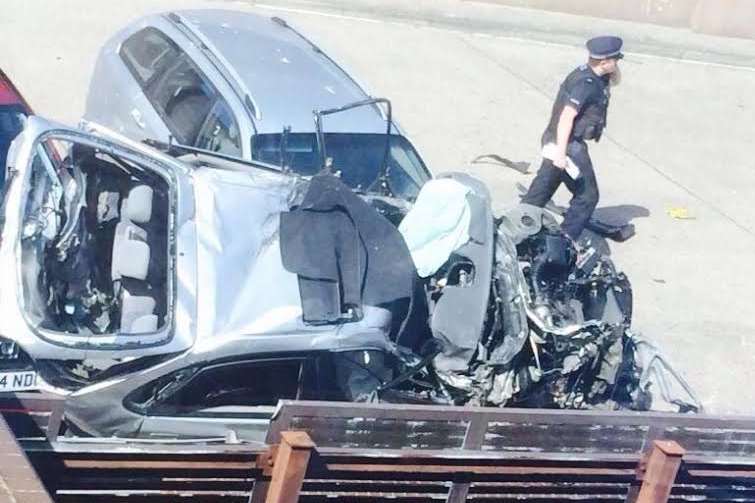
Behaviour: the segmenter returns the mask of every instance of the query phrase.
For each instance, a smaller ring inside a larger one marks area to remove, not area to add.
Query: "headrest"
[[[146,185],[138,185],[130,190],[128,197],[124,202],[124,206],[123,211],[125,218],[135,223],[146,223],[150,221],[152,214],[153,189]]]
[[[127,277],[142,280],[146,280],[150,258],[150,249],[148,245],[142,241],[123,239],[118,241],[118,246],[113,249],[112,274],[114,280],[123,277]]]

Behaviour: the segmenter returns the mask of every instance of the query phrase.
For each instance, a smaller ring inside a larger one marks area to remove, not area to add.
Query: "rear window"
[[[146,28],[129,37],[123,44],[120,53],[121,57],[135,78],[144,86],[161,73],[180,52],[176,45],[161,32],[153,28]]]

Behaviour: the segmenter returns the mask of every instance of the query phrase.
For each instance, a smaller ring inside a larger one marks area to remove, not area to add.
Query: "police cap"
[[[590,39],[586,42],[586,46],[592,59],[605,59],[614,58],[619,59],[623,58],[623,54],[621,52],[623,41],[620,37],[612,36],[601,36]]]

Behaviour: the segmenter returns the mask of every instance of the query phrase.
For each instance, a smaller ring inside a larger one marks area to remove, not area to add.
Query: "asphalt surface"
[[[489,183],[499,210],[514,203],[517,183],[528,184],[532,177],[495,164],[474,164],[470,161],[483,154],[496,154],[514,161],[535,161],[539,139],[561,78],[586,57],[580,44],[589,36],[607,31],[626,37],[628,57],[622,62],[624,80],[614,91],[607,135],[591,149],[601,189],[600,215],[616,222],[633,222],[638,235],[623,244],[611,243],[612,256],[633,282],[635,297],[634,327],[657,342],[690,382],[710,412],[755,414],[755,360],[755,163],[753,159],[755,104],[755,42],[699,35],[683,30],[450,0],[400,2],[393,0],[268,0],[264,1],[135,0],[131,2],[4,0],[0,15],[0,31],[3,35],[0,63],[40,114],[74,125],[82,115],[88,82],[98,49],[109,34],[144,13],[187,7],[243,9],[283,17],[307,34],[362,81],[373,95],[392,98],[396,116],[434,172],[457,170],[471,172]],[[566,204],[569,195],[563,188],[557,200]],[[676,208],[689,218],[671,217]]]

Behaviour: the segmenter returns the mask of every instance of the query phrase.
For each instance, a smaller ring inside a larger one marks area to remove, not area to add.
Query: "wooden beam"
[[[316,447],[306,432],[285,431],[280,433],[280,443],[273,464],[272,474],[267,493],[266,503],[297,503],[299,495],[307,469],[312,451]]]
[[[654,446],[649,456],[641,488],[636,503],[666,503],[668,499],[684,455],[686,451],[675,441],[659,441],[654,441]]]

